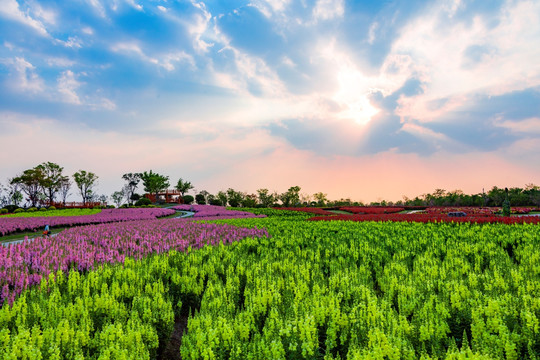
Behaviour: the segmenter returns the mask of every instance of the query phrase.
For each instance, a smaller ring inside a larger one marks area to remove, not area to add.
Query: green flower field
[[[311,215],[299,212],[262,209],[253,212],[267,214],[268,218],[247,218],[213,221],[248,228],[266,229],[269,236],[248,237],[231,243],[156,254],[137,260],[127,257],[123,263],[101,265],[91,270],[79,270],[73,265],[68,272],[52,273],[19,295],[12,304],[4,303],[0,311],[0,359],[164,359],[170,356],[170,338],[177,323],[187,320],[176,354],[178,359],[535,359],[540,358],[540,226],[536,224],[495,224],[388,222],[306,221]]]

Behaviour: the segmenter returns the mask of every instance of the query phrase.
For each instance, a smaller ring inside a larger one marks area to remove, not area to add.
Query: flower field
[[[217,220],[225,218],[246,218],[261,217],[265,217],[265,215],[256,215],[251,212],[242,211],[236,210],[231,210],[220,206],[206,205],[179,205],[172,207],[172,209],[185,211],[189,211],[194,212],[193,218],[197,219],[212,220]]]
[[[1,259],[12,259],[11,267],[4,266],[1,278],[9,278],[7,301],[0,309],[0,358],[115,359],[162,359],[176,320],[188,318],[177,355],[183,359],[536,359],[540,351],[540,226],[536,224],[380,222],[305,221],[310,214],[272,209],[254,209],[262,218],[240,218],[204,223],[175,219],[141,221],[72,228],[51,239],[41,239],[5,249]],[[20,295],[11,295],[21,283]]]
[[[33,231],[44,228],[45,225],[53,226],[69,226],[94,224],[140,220],[153,219],[174,214],[175,210],[158,208],[129,208],[125,209],[104,209],[97,213],[90,215],[68,216],[36,217],[28,217],[0,218],[0,236],[16,232],[29,231]]]
[[[197,249],[205,245],[227,244],[248,237],[269,236],[265,230],[239,228],[228,225],[204,224],[188,222],[177,219],[169,219],[168,221],[152,220],[142,220],[67,229],[54,238],[39,238],[33,241],[0,248],[0,305],[7,299],[11,303],[16,295],[29,287],[40,284],[42,278],[47,277],[49,273],[61,270],[66,274],[73,269],[84,273],[102,264],[123,263],[127,256],[136,259],[173,250],[184,251],[189,247]]]
[[[470,215],[463,217],[451,217],[446,214],[434,213],[415,213],[413,214],[366,214],[344,215],[320,216],[310,218],[309,221],[343,221],[366,222],[415,222],[424,223],[433,222],[438,223],[442,222],[451,223],[475,223],[480,224],[491,223],[514,224],[522,224],[526,223],[535,224],[540,224],[540,216],[507,217],[483,214],[475,215]]]
[[[353,207],[340,207],[340,210],[346,211],[355,214],[385,214],[398,213],[405,210],[404,208],[400,207],[374,207],[355,206]]]

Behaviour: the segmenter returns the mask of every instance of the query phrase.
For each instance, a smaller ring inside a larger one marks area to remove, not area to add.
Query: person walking
[[[48,224],[47,224],[44,229],[43,234],[46,238],[47,237],[50,235],[50,229]]]

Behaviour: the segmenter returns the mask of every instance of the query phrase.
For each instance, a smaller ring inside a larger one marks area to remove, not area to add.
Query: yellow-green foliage
[[[72,216],[91,215],[96,214],[101,212],[101,209],[73,209],[51,210],[46,210],[45,208],[41,208],[42,211],[30,211],[30,209],[26,212],[20,212],[12,214],[3,215],[2,218],[15,217],[38,217],[61,216]]]
[[[82,359],[155,358],[170,335],[174,317],[191,315],[179,350],[185,359],[537,359],[540,351],[540,225],[500,225],[389,223],[309,222],[291,218],[242,219],[225,221],[236,225],[266,227],[273,238],[249,239],[227,246],[209,247],[185,253],[173,252],[139,261],[127,260],[124,266],[104,267],[88,274],[70,273],[69,277],[59,273],[42,282],[41,288],[24,293],[12,306],[0,308],[0,358],[37,358]]]

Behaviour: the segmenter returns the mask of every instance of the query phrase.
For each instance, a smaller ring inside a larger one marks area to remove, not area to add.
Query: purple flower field
[[[129,208],[127,209],[103,209],[100,213],[91,215],[71,216],[45,217],[0,218],[0,236],[16,232],[29,231],[35,231],[48,225],[52,227],[57,226],[69,226],[95,224],[128,221],[153,219],[174,214],[175,210],[158,208]]]
[[[40,284],[42,278],[60,269],[66,274],[72,268],[82,271],[90,270],[101,264],[123,263],[126,257],[140,259],[152,254],[164,253],[171,250],[184,251],[189,247],[198,248],[207,245],[228,244],[249,237],[269,237],[267,230],[257,228],[247,229],[224,224],[204,224],[178,219],[167,219],[165,220],[145,220],[79,227],[67,229],[53,238],[37,238],[31,242],[27,241],[4,248],[0,246],[0,306],[5,300],[11,304],[16,296],[29,287]]]
[[[178,205],[171,208],[177,210],[190,211],[195,213],[193,218],[204,218],[205,220],[209,220],[237,218],[247,218],[262,217],[266,217],[266,215],[256,215],[252,213],[241,211],[233,210],[229,210],[225,208],[220,206],[206,205]]]

